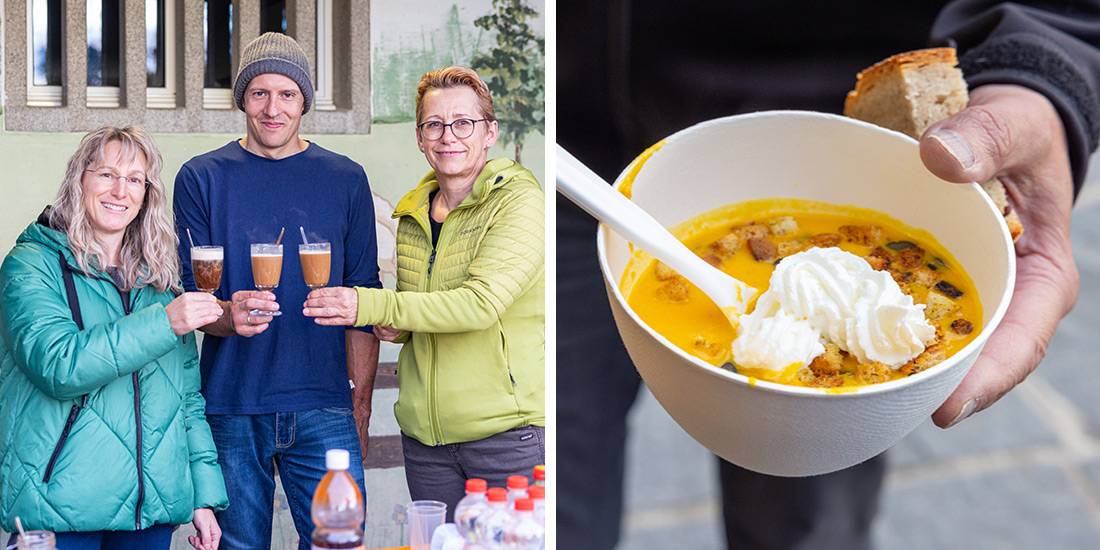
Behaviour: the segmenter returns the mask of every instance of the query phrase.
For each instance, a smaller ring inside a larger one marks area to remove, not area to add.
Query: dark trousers
[[[624,349],[613,322],[596,259],[594,223],[559,197],[557,245],[557,481],[557,547],[578,550],[606,550],[615,547],[620,537],[627,414],[637,395],[640,379]],[[870,524],[877,509],[878,495],[884,472],[884,458],[878,457],[861,465],[836,473],[808,478],[780,478],[751,472],[722,461],[720,470],[727,541],[729,549],[854,550],[870,547]]]
[[[523,475],[530,480],[535,466],[545,463],[545,445],[544,428],[536,426],[524,426],[475,441],[437,446],[429,446],[402,434],[402,440],[406,478],[412,500],[437,500],[447,504],[447,522],[453,521],[454,509],[459,500],[465,496],[465,480],[472,478],[485,479],[490,487],[505,487],[508,476]]]

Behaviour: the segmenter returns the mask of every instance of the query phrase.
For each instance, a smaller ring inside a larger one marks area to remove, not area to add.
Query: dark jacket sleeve
[[[1066,132],[1075,190],[1079,190],[1085,178],[1090,154],[1096,149],[1100,132],[1100,0],[1085,1],[1029,2],[1006,3],[975,0],[960,0],[951,3],[940,13],[933,27],[931,38],[933,44],[953,44],[959,51],[961,68],[970,87],[995,83],[1023,85],[1045,95],[1057,109]]]

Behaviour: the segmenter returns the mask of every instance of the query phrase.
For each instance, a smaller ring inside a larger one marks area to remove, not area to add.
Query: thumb
[[[1049,128],[1038,115],[1036,106],[1049,106],[1049,102],[1034,92],[1017,86],[989,85],[975,89],[967,108],[929,128],[920,139],[920,153],[922,161],[933,174],[948,181],[961,183],[986,181],[1004,171],[1029,162],[1037,157],[1050,140]]]

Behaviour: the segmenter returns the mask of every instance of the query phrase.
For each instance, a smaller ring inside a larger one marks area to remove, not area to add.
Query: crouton
[[[725,259],[731,257],[741,248],[742,242],[738,235],[731,233],[719,239],[710,245],[710,250],[720,258]]]
[[[946,352],[941,344],[937,342],[925,348],[923,352],[912,360],[901,367],[901,371],[907,375],[912,375],[932,367],[946,359]]]
[[[859,363],[857,367],[856,374],[859,381],[863,384],[871,384],[883,382],[889,380],[892,371],[888,366],[882,363],[876,361],[869,363]]]
[[[737,235],[743,242],[745,242],[753,238],[763,238],[769,236],[769,230],[767,226],[756,223],[753,223],[734,228],[733,233]]]
[[[772,235],[780,236],[792,234],[798,231],[798,225],[792,216],[783,216],[770,221],[767,225]]]
[[[864,258],[873,269],[880,271],[887,269],[889,265],[888,261],[886,259],[876,256],[868,256]]]
[[[707,359],[713,362],[719,359],[724,352],[723,346],[709,340],[701,335],[697,335],[693,343],[693,348]]]
[[[833,233],[824,233],[815,235],[810,238],[810,242],[815,246],[823,248],[834,247],[840,244],[842,238],[839,234]]]
[[[656,260],[655,264],[654,273],[657,279],[661,281],[666,281],[678,276],[677,272],[662,262]]]
[[[939,277],[937,273],[927,267],[922,267],[913,271],[912,281],[917,284],[927,287],[933,287],[938,281]]]
[[[949,298],[956,299],[962,296],[963,292],[947,281],[940,281],[935,286],[935,288]]]
[[[839,232],[847,241],[864,246],[875,246],[881,242],[882,238],[882,229],[873,225],[845,225],[838,228]]]
[[[955,333],[959,335],[969,335],[973,330],[973,325],[970,321],[960,318],[953,321],[950,326]]]
[[[901,265],[907,269],[913,269],[923,264],[924,250],[918,247],[903,249],[899,252],[898,257]]]
[[[686,281],[680,277],[676,277],[666,282],[657,288],[657,293],[658,297],[665,300],[676,303],[681,303],[687,301],[689,294],[689,287]]]
[[[935,321],[949,316],[954,313],[959,309],[959,305],[949,298],[935,291],[930,291],[927,296],[926,303],[925,316],[930,320]]]
[[[777,253],[780,259],[805,250],[808,248],[808,243],[801,239],[797,239],[793,240],[780,242],[777,245]]]
[[[759,237],[755,237],[748,240],[749,247],[754,257],[757,261],[768,262],[773,262],[777,257],[777,248],[776,244],[767,238]]]
[[[818,356],[810,363],[809,368],[815,375],[822,376],[834,375],[839,373],[843,364],[843,357],[838,346],[832,343],[825,343],[825,352]]]
[[[709,264],[717,268],[720,268],[723,261],[722,258],[714,254],[706,254],[701,258]]]

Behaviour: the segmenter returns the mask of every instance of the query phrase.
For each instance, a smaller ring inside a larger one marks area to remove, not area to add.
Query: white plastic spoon
[[[746,311],[748,304],[757,293],[756,289],[716,268],[697,256],[643,209],[614,189],[562,147],[557,145],[556,174],[558,191],[593,216],[685,277],[717,304],[734,326],[738,326],[738,317]]]

